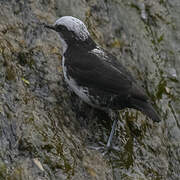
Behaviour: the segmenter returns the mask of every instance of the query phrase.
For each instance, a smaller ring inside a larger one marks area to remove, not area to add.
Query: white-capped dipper
[[[115,110],[120,110],[126,108],[133,108],[139,110],[145,114],[154,121],[159,122],[160,120],[159,116],[153,108],[142,88],[137,85],[136,81],[125,67],[111,54],[97,45],[92,39],[84,23],[78,19],[74,17],[69,16],[65,16],[58,19],[53,26],[45,25],[45,27],[51,29],[55,31],[60,35],[60,39],[63,49],[63,55],[62,64],[64,77],[66,82],[75,93],[77,95],[85,102],[94,107],[99,109],[108,111]],[[107,147],[111,146],[111,141],[113,136],[115,127],[118,119],[114,119],[113,125],[110,136],[108,140]]]

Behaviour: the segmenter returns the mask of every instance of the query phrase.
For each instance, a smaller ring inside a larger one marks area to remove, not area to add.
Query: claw
[[[119,152],[120,150],[121,149],[117,146],[106,146],[108,145],[101,142],[99,142],[99,146],[89,146],[89,148],[97,151],[101,152],[103,156],[107,155],[108,154],[112,151],[115,151]]]

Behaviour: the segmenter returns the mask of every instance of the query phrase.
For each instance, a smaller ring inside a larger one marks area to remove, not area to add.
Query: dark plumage
[[[65,80],[74,92],[83,100],[87,103],[97,108],[107,110],[118,110],[126,108],[133,108],[139,110],[144,113],[154,121],[159,123],[160,118],[153,108],[142,88],[137,85],[136,81],[124,66],[111,54],[96,45],[96,43],[92,40],[86,27],[83,22],[73,17],[66,16],[57,20],[53,26],[45,26],[58,32],[63,46],[63,69]]]
[[[157,114],[154,110],[147,97],[141,88],[136,85],[136,81],[134,79],[131,75],[114,56],[107,52],[99,48],[98,49],[104,53],[104,56],[95,54],[97,53],[91,52],[96,48],[97,48],[95,44],[91,45],[89,49],[87,48],[81,47],[75,43],[69,48],[64,55],[65,59],[66,59],[65,64],[67,67],[68,74],[76,81],[79,86],[85,87],[89,89],[89,93],[90,97],[92,96],[91,100],[95,105],[99,106],[104,109],[109,108],[115,110],[126,108],[134,108],[141,111],[151,118],[154,121],[160,121],[160,120]],[[95,103],[96,99],[100,101],[97,103]],[[92,98],[96,96],[97,98]],[[87,40],[90,42],[91,40]]]

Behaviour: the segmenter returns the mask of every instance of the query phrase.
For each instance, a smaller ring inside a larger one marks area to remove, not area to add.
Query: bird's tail
[[[155,122],[159,122],[161,121],[159,116],[156,111],[155,111],[153,107],[149,102],[140,100],[138,99],[134,99],[133,97],[132,101],[133,107],[134,108],[142,112],[150,118]]]

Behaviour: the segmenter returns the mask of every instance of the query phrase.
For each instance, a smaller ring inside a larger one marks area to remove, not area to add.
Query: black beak
[[[44,27],[50,29],[54,30],[55,31],[56,31],[55,27],[51,25],[46,25],[45,23]]]

